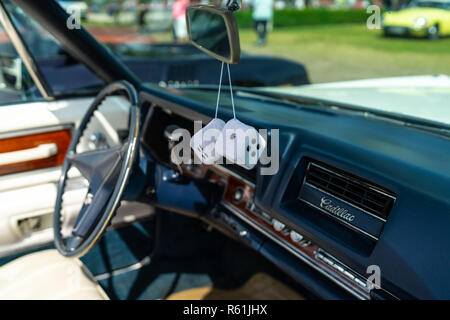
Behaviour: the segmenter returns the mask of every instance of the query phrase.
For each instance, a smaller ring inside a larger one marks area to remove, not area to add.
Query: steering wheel
[[[138,149],[140,126],[140,109],[136,91],[132,85],[124,80],[110,84],[99,93],[87,111],[74,135],[63,164],[61,176],[57,188],[57,194],[53,218],[54,228],[54,242],[57,249],[61,254],[67,257],[81,256],[88,252],[101,237],[114,214],[118,206],[129,177]],[[129,134],[126,142],[117,146],[106,149],[88,151],[77,154],[76,149],[81,137],[95,112],[100,106],[106,97],[124,92],[131,105],[130,110]],[[69,237],[64,238],[62,234],[63,216],[61,212],[63,195],[64,194],[68,171],[72,166],[78,169],[89,184],[87,195],[73,227]]]

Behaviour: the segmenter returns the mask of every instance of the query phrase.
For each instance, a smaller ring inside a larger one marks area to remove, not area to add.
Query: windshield
[[[450,16],[448,0],[423,1],[354,0],[243,0],[239,11],[235,13],[239,28],[242,55],[240,64],[231,66],[233,85],[254,88],[286,97],[307,97],[348,104],[363,109],[381,111],[403,116],[450,124],[450,115],[448,103],[450,96]],[[227,1],[147,0],[136,1],[92,0],[86,10],[80,8],[82,23],[93,35],[112,49],[143,81],[161,86],[188,86],[217,85],[220,71],[220,62],[201,52],[188,43],[185,16],[186,9],[190,4],[213,3],[223,6]],[[426,8],[446,9],[432,13],[426,12]],[[409,7],[419,8],[415,13],[406,12]]]
[[[240,64],[231,66],[232,83],[236,86],[246,87],[287,97],[305,97],[350,105],[363,110],[374,110],[446,124],[450,124],[450,21],[449,0],[419,1],[397,0],[243,0],[239,11],[235,12],[242,52]],[[72,27],[76,27],[78,22],[100,41],[110,48],[142,81],[163,87],[217,86],[220,72],[220,62],[189,44],[185,16],[186,9],[190,4],[213,3],[223,6],[227,1],[147,0],[91,0],[87,1],[58,1],[73,16]],[[52,67],[54,58],[65,53],[51,43],[49,35],[38,46],[44,54],[52,53],[53,57],[41,57]],[[72,89],[76,81],[66,83],[55,81],[62,91]],[[99,80],[93,77],[87,87],[95,87]]]
[[[84,65],[69,55],[55,38],[40,25],[25,13],[20,7],[16,6],[12,1],[4,1],[12,20],[20,35],[39,68],[55,95],[78,94],[85,94],[97,92],[99,88],[104,87],[104,82],[100,79]],[[12,47],[11,43],[0,40],[1,47],[4,53],[8,46]],[[14,55],[19,58],[18,54],[14,50]],[[34,94],[38,95],[38,91]],[[33,88],[28,89],[33,91]]]

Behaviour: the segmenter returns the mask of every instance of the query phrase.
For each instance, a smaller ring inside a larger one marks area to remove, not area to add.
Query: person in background
[[[186,8],[190,5],[190,1],[188,0],[175,0],[174,5],[173,3],[172,11],[174,22],[174,40],[177,41],[187,38],[187,28],[185,15],[186,11]]]
[[[118,24],[119,20],[120,6],[120,4],[116,2],[113,2],[109,5],[108,12],[109,15],[114,17],[114,23],[117,24]]]
[[[261,46],[265,45],[267,41],[266,36],[267,38],[268,25],[269,21],[271,21],[273,17],[274,0],[251,0],[250,3],[253,9],[252,17],[254,21],[255,30],[258,35],[258,40],[257,44]]]
[[[137,8],[138,10],[138,22],[139,30],[140,32],[144,32],[146,27],[146,16],[149,11],[149,4],[138,4]]]

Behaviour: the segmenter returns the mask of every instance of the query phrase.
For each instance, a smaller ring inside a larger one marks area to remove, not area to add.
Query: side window
[[[27,101],[40,96],[40,94],[33,82],[21,58],[15,49],[9,37],[2,26],[0,26],[0,104],[4,104]]]
[[[85,66],[70,55],[58,42],[55,38],[30,17],[19,7],[14,4],[9,0],[3,0],[12,22],[28,50],[31,54],[45,81],[51,89],[53,97],[94,93],[104,86],[104,82]],[[0,56],[2,60],[2,74],[15,72],[15,76],[9,79],[5,86],[20,96],[20,101],[27,101],[42,98],[40,92],[27,71],[20,57],[17,53],[10,40],[3,44],[3,40],[0,49]],[[11,70],[3,67],[3,56],[6,58],[11,57],[14,61],[10,62],[18,69]],[[3,93],[0,97],[0,104],[14,101],[15,98],[3,99]],[[5,39],[9,39],[7,32],[2,28],[2,35],[1,40]]]

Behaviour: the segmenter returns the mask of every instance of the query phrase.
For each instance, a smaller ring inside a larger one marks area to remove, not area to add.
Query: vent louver
[[[383,219],[386,219],[392,207],[396,197],[390,192],[379,187],[363,179],[334,168],[310,162],[305,176],[305,182],[317,188],[351,204],[365,211],[375,215]]]

